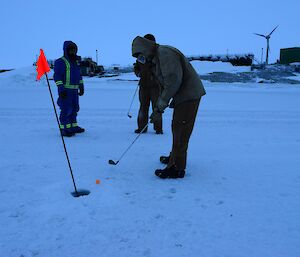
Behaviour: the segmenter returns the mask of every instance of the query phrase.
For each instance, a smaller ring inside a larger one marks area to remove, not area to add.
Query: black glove
[[[64,99],[67,97],[67,92],[65,89],[63,92],[62,90],[59,94],[59,98],[60,96],[63,100]]]
[[[78,96],[79,95],[80,96],[84,95],[84,87],[80,87],[79,90]]]

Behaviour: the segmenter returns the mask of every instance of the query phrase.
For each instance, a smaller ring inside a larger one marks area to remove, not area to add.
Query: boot
[[[72,127],[73,134],[74,133],[81,133],[85,132],[85,129],[81,127],[77,126],[76,127]]]
[[[170,159],[170,157],[168,156],[160,156],[160,162],[164,164],[168,164]]]
[[[75,133],[69,129],[61,129],[61,132],[62,136],[67,137],[71,137],[75,135]]]
[[[183,178],[185,175],[185,171],[183,170],[180,171],[176,169],[175,165],[174,165],[169,168],[162,169],[158,169],[155,171],[155,175],[162,179],[169,178]]]

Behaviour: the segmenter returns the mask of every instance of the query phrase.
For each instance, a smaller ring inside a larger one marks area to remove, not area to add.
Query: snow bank
[[[36,73],[36,68],[35,66],[31,66],[29,67],[25,67],[2,73],[0,73],[0,82],[1,80],[4,85],[4,83],[13,86],[30,86],[34,84],[45,84],[42,82],[35,83],[37,74]],[[50,80],[53,76],[53,71],[52,70],[47,74]]]
[[[251,70],[251,68],[247,66],[232,66],[230,63],[226,62],[216,62],[202,61],[198,61],[194,60],[196,61],[191,61],[192,66],[194,67],[198,74],[203,75],[201,74],[206,74],[214,72],[225,72],[232,73],[243,72],[247,72]]]

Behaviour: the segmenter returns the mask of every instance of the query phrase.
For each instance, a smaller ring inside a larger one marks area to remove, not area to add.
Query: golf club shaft
[[[120,157],[116,163],[116,164],[120,162],[120,161],[123,157],[128,151],[136,141],[139,137],[145,130],[146,129],[147,129],[149,122],[145,125],[145,126],[136,137],[133,141],[127,148]]]
[[[132,99],[129,109],[127,115],[131,118],[130,112],[133,104],[133,102],[135,98],[139,85],[138,84],[136,88],[133,96]]]

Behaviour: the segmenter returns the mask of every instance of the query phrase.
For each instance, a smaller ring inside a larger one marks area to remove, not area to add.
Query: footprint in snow
[[[127,196],[129,196],[135,193],[135,191],[130,191],[132,192],[125,192],[124,194]]]
[[[175,193],[178,191],[174,188],[170,188],[169,192],[174,194]]]
[[[159,214],[155,216],[155,219],[159,219],[164,218],[164,216],[160,214]]]
[[[181,248],[183,247],[183,245],[179,243],[176,243],[175,246]]]
[[[170,195],[166,195],[162,197],[169,199],[173,199],[173,196]]]

